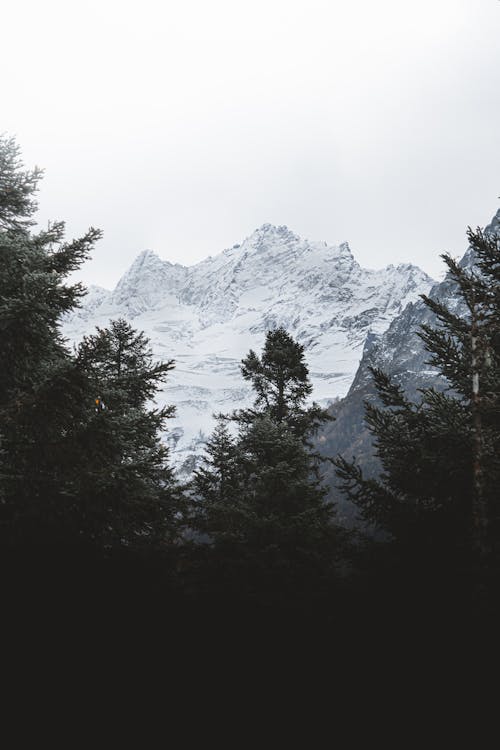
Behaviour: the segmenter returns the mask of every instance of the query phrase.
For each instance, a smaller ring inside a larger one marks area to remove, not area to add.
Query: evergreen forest
[[[478,622],[496,614],[499,595],[500,549],[500,237],[479,229],[467,231],[475,265],[465,269],[447,254],[442,258],[468,312],[465,318],[430,298],[423,299],[440,324],[421,328],[430,363],[446,378],[447,389],[425,388],[413,400],[380,369],[371,371],[379,399],[366,404],[366,419],[382,469],[379,477],[365,477],[354,456],[321,456],[316,439],[332,415],[314,402],[305,348],[280,326],[267,332],[260,352],[250,351],[241,362],[241,378],[253,388],[254,405],[220,415],[199,464],[188,481],[177,478],[163,435],[174,410],[155,407],[155,395],[167,384],[175,361],[156,362],[146,335],[121,318],[91,332],[73,349],[61,334],[61,320],[80,303],[87,290],[71,277],[89,258],[102,233],[93,227],[79,239],[67,239],[63,222],[35,230],[36,196],[41,172],[25,170],[16,141],[2,136],[0,140],[0,540],[5,600],[41,612],[70,612],[89,619],[90,607],[126,618],[139,617],[156,628],[164,620],[203,629],[274,627],[271,623],[327,632],[338,626],[363,638],[363,631],[437,623]],[[361,521],[356,527],[343,525],[323,479],[324,465],[333,466],[344,495],[357,508]]]

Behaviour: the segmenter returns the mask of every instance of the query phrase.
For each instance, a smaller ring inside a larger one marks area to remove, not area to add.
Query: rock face
[[[306,347],[306,356],[314,387],[314,399],[325,405],[347,395],[364,349],[373,345],[408,303],[415,303],[421,293],[428,293],[433,281],[419,268],[410,264],[391,266],[378,271],[364,269],[356,262],[347,243],[336,246],[301,239],[286,227],[264,224],[240,244],[190,267],[170,263],[149,250],[142,252],[111,293],[93,286],[82,307],[64,320],[64,334],[73,342],[114,318],[124,317],[150,338],[154,354],[159,359],[175,358],[176,366],[161,397],[164,402],[177,405],[177,417],[171,421],[165,438],[170,442],[177,465],[192,466],[192,454],[197,452],[213,425],[213,413],[229,411],[251,401],[251,394],[240,374],[239,363],[251,348],[261,351],[267,329],[282,325]]]
[[[401,313],[394,318],[385,332],[366,341],[362,358],[346,397],[330,408],[337,421],[328,424],[320,438],[320,446],[325,455],[332,456],[340,454],[349,459],[355,456],[367,475],[374,476],[381,470],[378,461],[374,456],[372,440],[364,424],[364,401],[376,399],[369,367],[376,367],[383,370],[402,386],[410,399],[418,400],[418,389],[431,386],[444,389],[448,383],[427,362],[430,356],[418,334],[422,324],[438,326],[437,320],[421,299],[409,303]],[[435,284],[427,294],[431,298],[439,300],[457,314],[465,317],[467,313],[454,283],[446,278],[443,282]],[[340,503],[341,509],[348,517],[353,517],[355,511],[345,503],[335,490],[335,477],[333,469],[328,469],[326,478],[332,485],[335,499]],[[500,235],[500,209],[484,231]],[[472,249],[468,248],[460,263],[465,267],[470,266],[474,261]]]

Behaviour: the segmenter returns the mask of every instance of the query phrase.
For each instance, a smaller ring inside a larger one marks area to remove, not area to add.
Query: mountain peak
[[[162,303],[165,297],[175,292],[184,280],[187,271],[184,267],[161,259],[157,253],[149,248],[140,252],[132,264],[119,281],[112,294],[112,300],[113,304],[124,307],[129,315],[134,316],[149,308],[153,308]]]
[[[256,229],[254,233],[268,234],[272,234],[285,235],[290,233],[290,231],[286,225],[275,225],[268,222],[264,222],[260,227]]]
[[[347,393],[368,336],[368,347],[384,331],[406,303],[416,301],[420,293],[429,291],[432,280],[414,275],[412,267],[377,271],[363,269],[354,259],[348,243],[331,244],[299,237],[286,226],[264,223],[238,245],[188,267],[170,263],[150,250],[142,251],[112,293],[97,292],[88,298],[85,309],[68,321],[65,331],[75,341],[95,325],[106,325],[110,317],[139,318],[134,327],[146,331],[156,358],[175,358],[178,364],[159,403],[164,399],[177,406],[179,422],[172,423],[178,437],[174,450],[178,461],[186,459],[199,439],[200,428],[207,436],[213,428],[212,413],[231,411],[251,403],[250,391],[240,378],[240,362],[250,349],[259,350],[269,329],[282,325],[306,348],[316,400],[324,404]]]
[[[147,273],[152,269],[161,267],[165,263],[154,250],[149,249],[145,249],[138,254],[128,269],[119,281],[118,285],[122,284],[126,278],[134,277]]]
[[[274,241],[298,241],[300,238],[295,234],[285,225],[276,225],[269,223],[264,223],[251,234],[246,240],[254,243]]]
[[[346,257],[354,258],[348,242],[344,240],[338,247],[339,255]]]
[[[498,209],[491,221],[485,228],[485,233],[490,234],[500,234],[500,209]]]
[[[143,249],[137,256],[134,262],[143,262],[150,259],[159,259],[159,255],[155,250],[149,249]]]

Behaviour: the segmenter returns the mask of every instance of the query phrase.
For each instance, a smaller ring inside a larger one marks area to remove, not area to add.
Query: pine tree
[[[2,502],[2,515],[10,531],[19,528],[20,519],[32,518],[34,528],[53,513],[48,510],[57,504],[59,462],[57,452],[66,430],[70,428],[75,415],[71,395],[76,384],[74,366],[59,329],[61,316],[77,304],[84,291],[82,284],[67,284],[64,279],[87,259],[100,233],[92,228],[82,239],[64,242],[64,224],[57,223],[38,233],[31,232],[33,214],[36,209],[35,192],[41,174],[39,170],[23,171],[18,149],[13,140],[0,138],[0,333],[0,358],[2,365],[0,377],[0,495]]]
[[[308,369],[304,359],[304,347],[293,339],[282,326],[267,333],[263,352],[261,358],[252,349],[242,363],[241,368],[244,379],[250,381],[256,396],[253,408],[237,412],[234,419],[240,424],[251,423],[255,417],[265,415],[276,424],[284,424],[304,442],[316,433],[321,423],[329,418],[326,410],[320,408],[315,404],[305,409],[305,404],[312,391],[312,385],[309,379]]]
[[[312,449],[311,440],[321,423],[328,418],[327,412],[315,404],[305,406],[312,390],[304,357],[304,348],[281,327],[267,334],[262,357],[251,351],[242,362],[242,376],[251,382],[256,395],[253,407],[236,411],[227,418],[238,429],[234,443],[220,426],[209,445],[209,463],[197,477],[195,485],[206,528],[220,554],[234,554],[236,550],[264,570],[279,567],[297,571],[300,566],[315,566],[320,559],[333,562],[337,551],[333,543],[334,529],[332,525],[333,507],[325,502],[326,490],[321,484],[319,455]],[[230,466],[229,492],[226,485],[222,502],[214,496],[214,488],[220,490],[220,466],[214,465],[215,454],[219,465],[222,459],[226,471]]]
[[[218,534],[222,537],[226,535],[230,537],[237,532],[238,525],[238,502],[241,490],[241,468],[238,461],[238,451],[235,439],[230,433],[226,420],[219,416],[218,422],[211,436],[206,445],[203,464],[195,470],[192,483],[192,487],[196,500],[194,505],[197,531],[207,534]]]
[[[244,538],[249,548],[268,552],[270,558],[306,561],[324,553],[325,543],[331,542],[333,508],[325,502],[327,491],[322,485],[319,470],[319,458],[289,426],[276,422],[266,414],[255,417],[252,423],[246,422],[240,426],[238,445],[245,479],[242,500],[245,509],[244,520]],[[336,551],[329,549],[328,554],[333,559]]]
[[[425,296],[424,301],[437,317],[440,327],[423,326],[420,334],[431,356],[430,363],[436,366],[450,386],[444,393],[431,388],[422,390],[420,403],[411,403],[400,388],[378,370],[372,371],[382,406],[368,404],[366,408],[367,425],[376,438],[376,448],[384,469],[379,480],[366,480],[355,463],[340,457],[336,460],[337,472],[349,497],[360,507],[363,517],[386,531],[401,549],[412,555],[439,555],[443,558],[465,560],[473,549],[478,558],[491,560],[494,547],[498,556],[499,526],[498,486],[500,478],[500,340],[500,240],[495,234],[469,230],[468,235],[475,263],[471,269],[457,263],[448,255],[442,256],[467,312],[464,316]]]
[[[37,168],[30,171],[24,170],[20,155],[20,150],[14,139],[0,135],[0,230],[27,228],[33,223],[31,218],[37,209],[37,203],[34,196],[38,188],[38,184],[43,172]]]
[[[85,405],[87,417],[71,438],[81,465],[72,485],[77,509],[76,519],[81,533],[107,546],[151,544],[152,540],[164,542],[172,538],[176,524],[175,516],[179,509],[179,495],[168,460],[168,450],[161,438],[167,419],[173,415],[174,407],[153,408],[149,405],[174,365],[173,361],[154,363],[148,340],[142,332],[137,332],[123,319],[112,320],[108,329],[98,328],[96,334],[84,338],[77,351],[77,367],[86,377]]]
[[[475,232],[469,228],[468,236],[475,260],[475,267],[469,272],[448,256],[443,256],[467,309],[465,324],[463,320],[437,302],[425,297],[426,303],[444,326],[442,331],[423,326],[422,338],[432,355],[431,363],[437,365],[466,405],[472,458],[470,515],[472,519],[471,532],[472,545],[477,555],[485,562],[494,553],[498,555],[500,508],[498,500],[498,485],[500,478],[500,349],[500,237],[493,232],[485,232],[478,228]]]
[[[154,363],[146,338],[123,321],[114,321],[110,326],[85,339],[75,355],[69,351],[59,329],[63,315],[75,307],[86,291],[80,283],[68,284],[66,278],[86,260],[100,233],[92,228],[81,240],[64,242],[64,224],[58,223],[39,233],[32,232],[32,216],[36,208],[34,195],[40,171],[23,172],[15,142],[0,138],[0,361],[0,530],[8,542],[27,547],[35,544],[70,543],[82,539],[101,546],[146,544],[171,537],[179,500],[167,459],[167,450],[159,438],[172,409],[155,409],[148,406],[173,363]]]

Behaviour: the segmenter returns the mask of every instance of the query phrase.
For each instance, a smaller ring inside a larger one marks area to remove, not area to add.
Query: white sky
[[[500,187],[500,1],[491,0],[177,0],[130,2],[125,0],[27,0],[2,7],[0,131],[16,136],[28,167],[37,164],[47,170],[40,194],[40,222],[65,218],[70,236],[80,234],[90,225],[101,227],[106,234],[81,275],[86,282],[112,286],[142,248],[154,248],[165,259],[190,264],[239,242],[264,222],[287,225],[301,236],[337,243],[347,239],[358,261],[371,268],[404,261],[416,262],[436,277],[442,273],[439,251],[463,254],[466,225],[485,225],[499,206]]]

